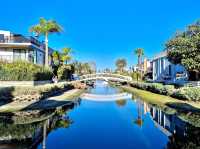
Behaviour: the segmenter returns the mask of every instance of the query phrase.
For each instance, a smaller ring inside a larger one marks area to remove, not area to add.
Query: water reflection
[[[0,148],[3,149],[24,149],[31,148],[29,149],[36,148],[42,141],[42,149],[46,149],[46,138],[51,131],[60,128],[65,128],[69,127],[72,123],[72,120],[67,116],[67,112],[75,106],[74,104],[71,105],[62,107],[62,108],[43,111],[38,110],[30,111],[24,111],[12,113],[1,113],[0,118]]]
[[[121,107],[125,106],[126,104],[126,99],[119,99],[121,100],[117,100],[115,101],[118,106]]]
[[[24,111],[12,113],[6,113],[0,114],[0,149],[24,149],[31,148],[33,149],[38,148],[47,149],[60,148],[58,149],[71,148],[81,149],[88,148],[104,148],[106,147],[110,149],[115,148],[130,148],[161,149],[198,149],[200,145],[200,128],[194,126],[195,122],[199,117],[199,113],[194,113],[174,112],[174,110],[168,107],[159,107],[145,102],[133,94],[133,99],[121,100],[100,103],[92,101],[80,101],[77,106],[74,102],[73,104],[56,109],[41,111],[37,110],[31,111]],[[119,91],[106,85],[106,88],[101,87],[101,88],[90,89],[91,92],[105,93],[114,93]],[[101,144],[98,143],[101,138]]]
[[[138,118],[136,121],[138,125],[142,126],[142,121],[143,123],[142,117],[147,115],[150,114],[155,126],[160,130],[167,136],[169,137],[169,140],[167,144],[166,149],[200,149],[200,128],[198,127],[193,126],[190,121],[188,122],[185,121],[181,119],[178,115],[182,116],[186,114],[186,115],[189,113],[180,113],[172,114],[166,111],[173,111],[173,109],[168,108],[170,107],[165,107],[165,109],[160,108],[162,107],[158,107],[155,105],[147,104],[147,103],[141,100],[135,100],[137,104],[138,110]],[[192,116],[196,115],[196,117],[199,117],[199,113],[194,115],[194,112]],[[144,109],[141,109],[141,105],[142,107]]]

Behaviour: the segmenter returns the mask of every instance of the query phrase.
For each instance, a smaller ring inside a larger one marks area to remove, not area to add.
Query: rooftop
[[[164,57],[168,56],[167,55],[167,50],[163,51],[156,55],[155,56],[153,59],[154,60]]]

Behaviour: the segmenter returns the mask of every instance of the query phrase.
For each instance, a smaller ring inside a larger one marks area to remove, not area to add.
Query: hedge
[[[185,87],[177,89],[172,85],[164,85],[160,83],[150,83],[138,82],[133,82],[129,84],[131,85],[131,86],[136,88],[149,91],[155,93],[170,96],[178,99],[185,100],[196,101],[200,101],[200,87]]]
[[[192,101],[200,101],[200,87],[185,87],[178,89],[173,93],[172,97],[175,97],[181,99],[186,99]]]
[[[47,80],[51,80],[53,75],[53,74],[49,68],[47,68],[37,65],[24,61],[16,61],[12,63],[8,63],[6,62],[0,61],[0,81],[36,81]]]

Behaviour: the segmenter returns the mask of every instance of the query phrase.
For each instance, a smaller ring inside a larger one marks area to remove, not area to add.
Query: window
[[[14,49],[13,52],[13,58],[14,62],[16,60],[26,60],[26,50],[22,49]]]

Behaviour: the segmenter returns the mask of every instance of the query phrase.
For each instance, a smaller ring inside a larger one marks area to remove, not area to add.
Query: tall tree
[[[40,18],[39,22],[40,23],[33,26],[30,28],[30,32],[32,32],[36,34],[38,36],[42,35],[45,36],[45,66],[48,66],[49,61],[48,59],[49,53],[48,42],[48,38],[49,34],[54,33],[58,33],[62,31],[62,27],[58,24],[57,23],[56,21],[52,20],[47,20],[44,18]]]
[[[117,68],[120,72],[121,74],[124,70],[124,69],[127,65],[126,59],[125,59],[121,58],[123,59],[118,59],[116,62],[116,66]]]
[[[138,68],[140,69],[142,61],[142,57],[144,54],[144,49],[142,48],[138,48],[133,52],[135,52],[135,56],[136,54],[138,58]]]
[[[70,48],[63,48],[62,51],[61,57],[63,64],[67,64],[69,60],[70,61],[72,58],[72,56],[70,54],[72,53],[72,49]]]
[[[134,53],[135,51],[135,55],[137,55],[138,59],[138,71],[139,69],[141,80],[142,78],[142,72],[141,68],[142,70],[141,65],[142,61],[142,57],[144,54],[144,49],[142,48],[139,48],[135,49]],[[137,72],[137,82],[139,77],[138,73]]]
[[[194,80],[198,80],[200,77],[200,21],[197,21],[195,24],[189,25],[185,31],[181,33],[180,33],[174,37],[166,43],[166,48],[168,51],[168,60],[174,64],[180,64],[184,66],[186,68],[190,75],[190,79]]]

